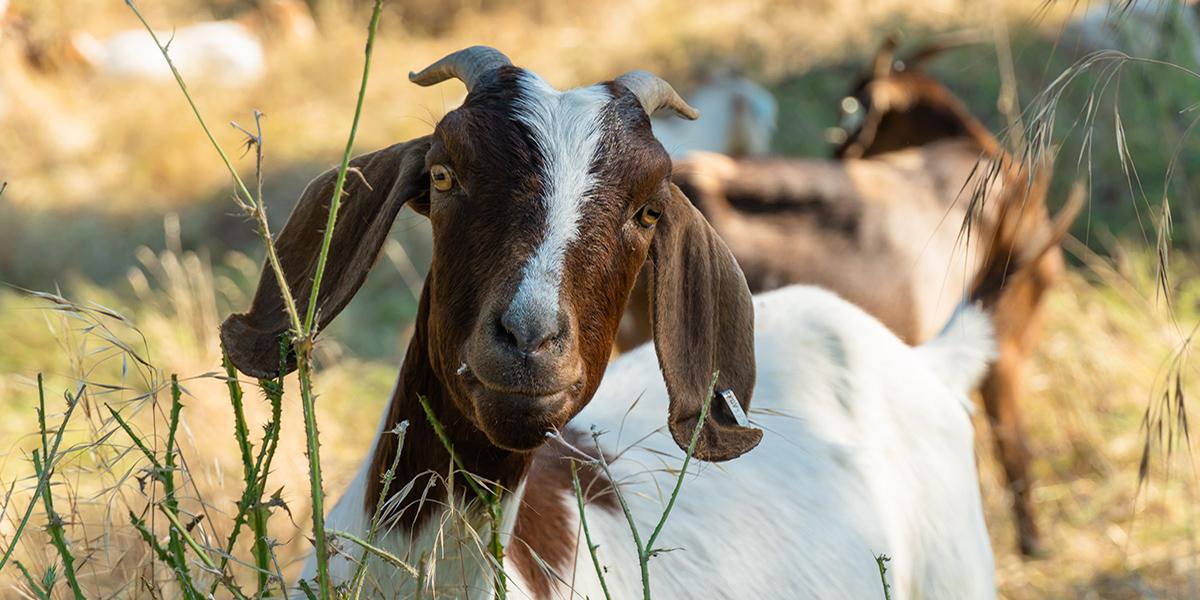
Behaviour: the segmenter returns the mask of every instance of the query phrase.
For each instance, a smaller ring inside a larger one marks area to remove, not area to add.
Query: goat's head
[[[916,51],[904,59],[896,59],[897,39],[890,35],[877,51],[868,74],[858,80],[839,104],[840,122],[839,144],[834,153],[838,158],[860,158],[951,138],[970,137],[990,150],[995,140],[987,130],[946,87],[925,72],[927,63],[948,50],[971,42],[973,38],[948,37]]]
[[[456,78],[467,84],[467,100],[438,123],[433,135],[357,158],[334,233],[320,304],[320,323],[329,322],[360,286],[403,203],[429,218],[433,229],[433,258],[421,303],[429,367],[455,406],[494,446],[521,451],[536,448],[589,402],[604,373],[616,329],[638,271],[648,259],[654,264],[652,299],[658,355],[671,400],[668,425],[681,448],[689,441],[704,401],[713,402],[712,415],[702,431],[696,454],[701,459],[724,461],[756,446],[762,432],[738,426],[730,410],[706,396],[712,372],[720,370],[718,390],[731,388],[746,406],[754,385],[753,311],[745,281],[730,252],[670,179],[671,160],[651,133],[649,114],[662,107],[692,119],[698,115],[663,80],[644,72],[632,72],[607,83],[561,92],[492,48],[474,47],[450,55],[409,78],[422,86]],[[279,336],[287,331],[277,285],[269,270],[264,272],[251,312],[227,319],[221,336],[233,363],[248,375],[269,376],[280,370]],[[332,173],[311,184],[279,238],[278,251],[298,301],[304,305],[332,190]]]

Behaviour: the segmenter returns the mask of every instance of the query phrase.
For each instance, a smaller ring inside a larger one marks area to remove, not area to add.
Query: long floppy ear
[[[651,281],[651,309],[655,346],[669,395],[669,429],[676,443],[686,451],[697,425],[703,401],[712,403],[694,452],[696,458],[712,462],[733,459],[754,448],[762,439],[762,430],[747,426],[744,413],[749,407],[756,377],[753,324],[753,304],[744,276],[728,248],[684,194],[672,184],[672,195],[657,224],[649,256],[653,266]],[[729,389],[740,403],[733,409],[720,395]],[[720,373],[713,396],[708,393],[714,371]]]
[[[428,193],[428,179],[424,162],[431,140],[426,136],[354,158],[347,176],[319,296],[316,326],[318,331],[337,316],[361,286],[374,263],[402,205]],[[294,353],[280,358],[280,336],[288,332],[289,324],[275,272],[265,264],[249,312],[231,315],[221,324],[220,335],[224,348],[235,367],[247,375],[264,378],[292,371],[296,366]],[[307,308],[312,289],[312,284],[337,175],[337,169],[331,169],[310,182],[275,242],[280,262],[301,316]]]

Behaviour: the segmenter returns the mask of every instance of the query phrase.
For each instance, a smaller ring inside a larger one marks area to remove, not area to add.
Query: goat
[[[703,123],[661,118],[652,118],[652,127],[655,136],[672,157],[681,157],[690,152],[701,151],[716,152],[732,156],[760,156],[770,152],[770,143],[776,128],[778,106],[773,94],[758,84],[744,77],[719,76],[704,84],[687,101],[707,117]]]
[[[499,537],[507,542],[503,565],[512,595],[546,599],[577,593],[600,598],[600,581],[582,545],[569,461],[582,459],[590,525],[614,598],[640,594],[632,537],[613,494],[620,489],[642,528],[663,511],[653,491],[668,485],[675,475],[646,465],[671,463],[696,435],[695,458],[728,464],[691,473],[659,545],[689,550],[655,557],[649,566],[656,597],[883,597],[875,555],[888,554],[893,598],[994,598],[993,561],[982,515],[965,392],[984,370],[992,344],[985,316],[970,307],[946,334],[914,351],[860,310],[815,287],[789,288],[753,299],[733,255],[683,193],[670,183],[671,160],[652,134],[648,116],[663,107],[690,119],[698,116],[663,79],[638,70],[593,86],[561,92],[492,48],[475,46],[449,55],[409,78],[421,86],[456,78],[467,84],[465,103],[442,117],[433,134],[357,157],[331,243],[318,312],[318,327],[328,325],[361,286],[399,210],[406,204],[433,223],[433,258],[399,378],[371,449],[349,487],[327,516],[326,527],[365,536],[378,509],[383,527],[376,545],[421,570],[419,577],[370,556],[366,580],[389,598],[435,593],[488,598],[496,580],[480,543],[492,535],[486,509],[445,476],[452,459],[424,414],[417,396],[425,397],[466,471],[504,490]],[[246,375],[271,378],[296,367],[294,355],[280,356],[280,337],[289,329],[274,272],[265,267],[249,311],[225,319],[220,337],[231,362]],[[306,303],[337,171],[328,171],[310,183],[276,241],[280,263],[297,303]],[[650,264],[654,343],[609,364],[609,348],[641,265]],[[341,586],[352,580],[361,552],[344,547],[331,557],[330,583]],[[584,442],[579,426],[608,431],[604,446]],[[758,381],[755,405],[768,409],[755,428],[745,417]],[[382,476],[394,464],[395,487],[381,502]],[[408,422],[404,449],[389,432]],[[589,463],[602,457],[611,465],[612,479]],[[317,571],[311,557],[300,578],[310,582]]]
[[[1188,0],[1178,3],[1161,4],[1132,2],[1119,4],[1105,3],[1094,3],[1080,13],[1073,15],[1066,25],[1064,34],[1076,38],[1077,45],[1084,51],[1120,50],[1135,56],[1162,59],[1170,46],[1179,44],[1176,40],[1186,40],[1182,47],[1190,50],[1192,63],[1200,63],[1200,8],[1195,0]]]
[[[889,40],[877,55],[872,71],[841,104],[850,131],[837,151],[838,160],[772,158],[736,161],[719,155],[698,155],[676,162],[674,179],[732,249],[755,292],[801,282],[827,287],[878,318],[903,339],[914,344],[930,339],[943,326],[964,290],[989,310],[997,334],[998,358],[982,384],[982,396],[1011,492],[1020,549],[1026,555],[1038,554],[1040,541],[1030,494],[1029,460],[1019,407],[1025,369],[1041,330],[1041,299],[1064,269],[1059,242],[1081,209],[1081,197],[1075,194],[1052,222],[1045,204],[1050,167],[1029,170],[1017,163],[948,90],[922,71],[922,65],[950,45],[925,48],[903,63],[893,62],[894,41]],[[649,338],[647,306],[635,293],[618,337],[618,349],[628,349]],[[982,198],[974,212],[964,196],[979,191]]]
[[[271,30],[278,32],[283,40],[306,42],[315,37],[315,26],[306,4],[299,0],[271,0],[263,3],[263,10],[248,13],[235,20],[220,20],[195,23],[158,35],[165,43],[169,40],[171,58],[184,78],[227,87],[244,87],[259,81],[266,72],[266,56],[263,39]],[[111,79],[162,82],[174,80],[169,67],[161,58],[153,40],[141,29],[116,32],[101,40],[84,31],[71,34],[66,50],[69,58],[101,76]]]

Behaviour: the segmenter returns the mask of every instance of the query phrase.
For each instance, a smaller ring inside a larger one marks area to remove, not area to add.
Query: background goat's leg
[[[1027,364],[1041,330],[1041,312],[1037,302],[1030,302],[1027,295],[1021,311],[1010,310],[1005,300],[1015,300],[1011,296],[1000,301],[994,314],[997,332],[998,356],[980,388],[983,401],[992,431],[998,457],[1002,463],[1011,497],[1020,551],[1024,556],[1037,556],[1041,551],[1041,541],[1031,495],[1032,483],[1029,468],[1031,454],[1026,444],[1026,433],[1022,422],[1020,404]]]

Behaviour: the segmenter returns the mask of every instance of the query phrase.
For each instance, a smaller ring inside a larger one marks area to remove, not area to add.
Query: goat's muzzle
[[[482,320],[467,344],[463,364],[458,373],[472,406],[477,425],[495,445],[514,450],[532,450],[545,441],[547,433],[562,428],[579,407],[584,384],[584,370],[573,322],[564,311],[556,314],[515,316],[505,312]]]

